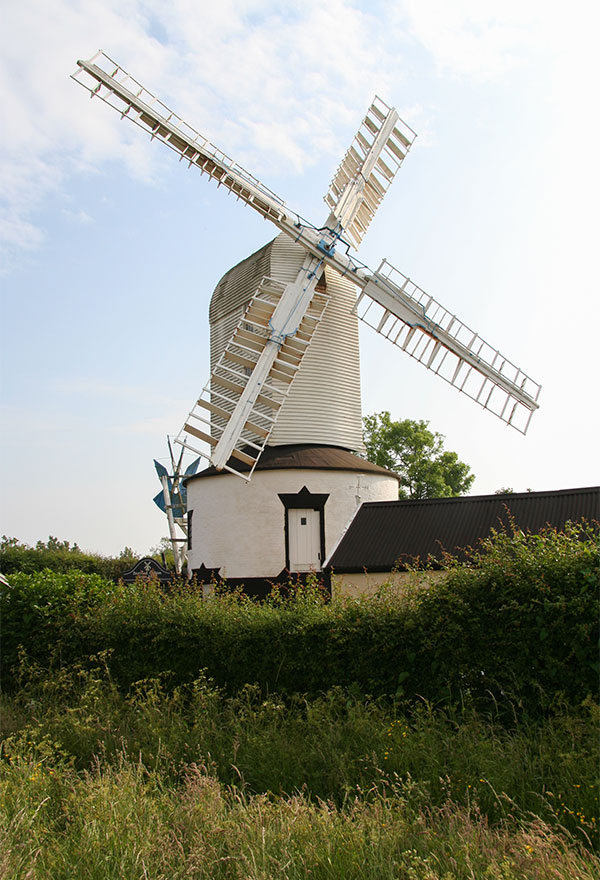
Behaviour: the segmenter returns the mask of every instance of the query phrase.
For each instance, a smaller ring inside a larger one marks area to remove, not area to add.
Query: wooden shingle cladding
[[[568,521],[577,522],[584,519],[598,527],[600,519],[600,487],[552,491],[487,495],[470,497],[364,503],[360,508],[332,556],[327,562],[327,568],[337,573],[386,572],[425,562],[429,557],[441,563],[444,551],[464,559],[464,548],[477,548],[481,540],[487,538],[493,529],[510,531],[512,521],[520,531],[534,533],[547,526],[562,528]]]

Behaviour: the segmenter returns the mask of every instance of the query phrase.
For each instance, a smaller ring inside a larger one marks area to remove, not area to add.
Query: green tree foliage
[[[364,417],[364,438],[367,459],[398,474],[400,480],[398,497],[415,499],[458,496],[468,492],[475,478],[467,464],[459,460],[456,452],[444,450],[444,435],[429,430],[429,422],[406,420],[393,421],[388,410]]]
[[[77,545],[50,536],[46,542],[39,540],[33,548],[14,537],[3,536],[0,540],[0,571],[8,576],[15,572],[24,572],[31,573],[49,570],[56,572],[64,572],[77,571],[89,574],[94,573],[110,578],[118,578],[133,565],[138,557],[131,548],[125,547],[118,558],[106,557],[99,554],[85,553]]]
[[[164,562],[165,566],[170,569],[175,570],[175,563],[171,540],[169,537],[163,536],[158,545],[151,547],[147,554],[161,564]]]
[[[80,554],[82,552],[76,543],[71,545],[69,541],[59,539],[53,536],[49,536],[47,542],[39,540],[36,542],[35,551],[45,552],[70,554]]]

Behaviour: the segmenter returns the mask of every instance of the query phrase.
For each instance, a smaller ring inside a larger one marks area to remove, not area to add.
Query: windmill
[[[273,223],[281,233],[264,253],[240,269],[246,288],[233,311],[216,320],[211,337],[211,376],[175,440],[182,449],[209,460],[209,475],[225,473],[249,483],[266,449],[307,441],[298,426],[306,420],[315,395],[320,392],[330,413],[348,397],[360,403],[360,388],[340,394],[339,377],[345,371],[330,370],[333,345],[327,345],[327,332],[352,332],[358,318],[485,409],[524,434],[538,405],[539,385],[384,258],[375,272],[351,255],[350,250],[358,247],[377,209],[416,137],[394,109],[375,97],[324,198],[330,213],[321,227],[313,225],[288,208],[280,198],[179,117],[102,51],[89,61],[79,61],[74,79],[166,146]],[[360,407],[355,406],[338,435],[313,435],[308,443],[360,450]],[[238,282],[222,283],[220,298],[227,300]],[[351,299],[351,308],[336,320],[336,304]],[[286,269],[261,275],[260,268],[274,263]],[[175,466],[172,483],[179,486],[182,471]],[[284,431],[286,418],[292,427]],[[282,251],[276,260],[273,249]],[[163,476],[163,489],[170,482]]]

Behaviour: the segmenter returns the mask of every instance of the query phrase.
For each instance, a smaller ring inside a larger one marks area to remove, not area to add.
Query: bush
[[[76,570],[61,574],[47,569],[32,573],[13,573],[10,577],[10,587],[0,587],[0,641],[3,678],[6,682],[10,670],[17,663],[20,649],[24,649],[32,659],[47,662],[65,646],[70,656],[73,652],[73,635],[77,620],[112,599],[126,588],[97,574],[88,574]]]
[[[441,683],[445,679],[451,687],[482,696],[488,691],[497,695],[510,694],[532,704],[537,701],[536,690],[551,694],[562,693],[576,703],[598,688],[598,588],[600,580],[600,559],[597,533],[589,527],[570,525],[563,532],[548,528],[537,535],[494,533],[477,552],[472,552],[467,565],[448,561],[448,577],[422,596],[419,611],[423,649],[430,655],[429,673]]]
[[[98,574],[106,578],[112,578],[116,580],[136,562],[136,556],[129,548],[125,548],[118,558],[101,556],[82,552],[76,544],[71,545],[69,541],[61,541],[51,535],[47,542],[37,541],[35,548],[20,542],[15,538],[3,536],[0,542],[0,571],[7,576],[17,572],[33,573],[47,570],[64,573],[74,570],[88,574]]]

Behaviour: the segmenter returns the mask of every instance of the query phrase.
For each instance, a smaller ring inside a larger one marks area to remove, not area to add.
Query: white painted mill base
[[[256,470],[249,484],[229,472],[199,474],[187,481],[188,509],[191,514],[191,544],[188,556],[188,570],[217,569],[221,578],[232,579],[277,577],[287,568],[293,571],[321,570],[362,502],[396,500],[398,496],[397,478],[382,469],[369,473],[369,463],[365,462],[365,471],[298,467]]]

